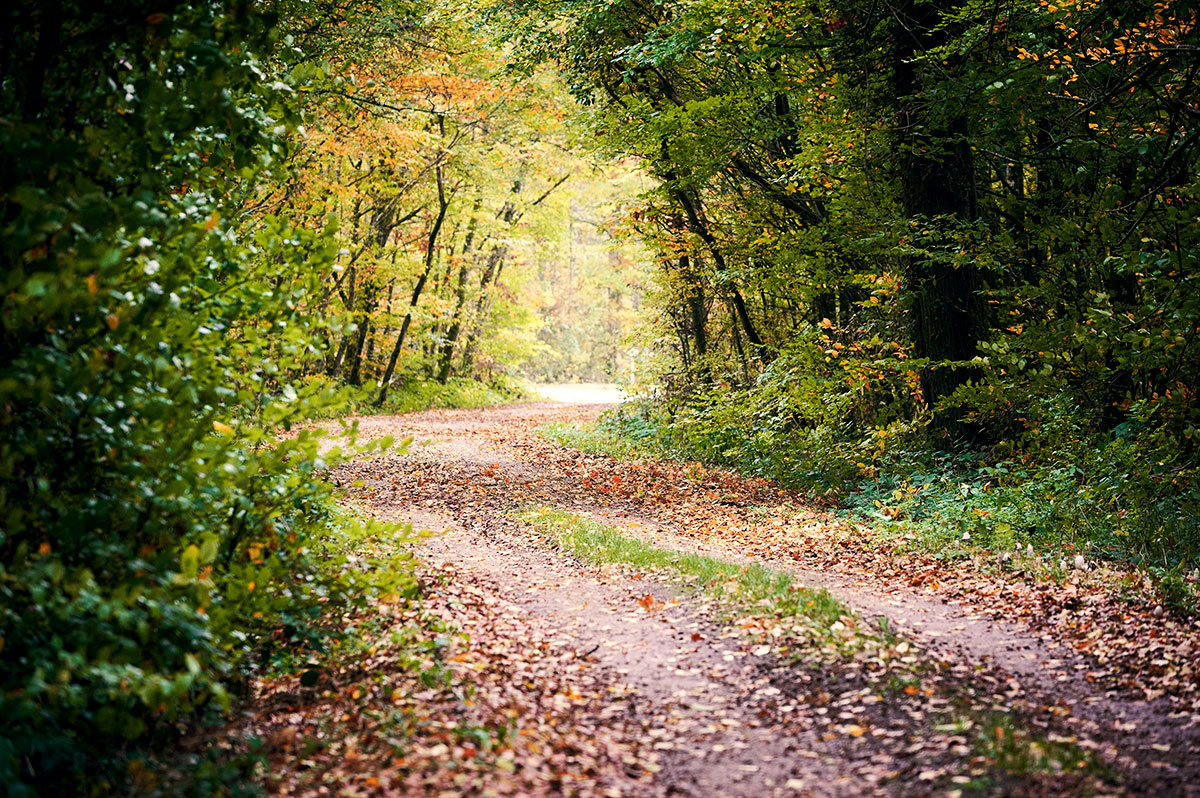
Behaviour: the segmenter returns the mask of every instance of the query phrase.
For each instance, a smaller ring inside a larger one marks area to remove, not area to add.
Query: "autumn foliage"
[[[1194,556],[1200,545],[1196,392],[1200,376],[1197,274],[1197,13],[1194,3],[1016,2],[795,3],[770,1],[553,4],[527,0],[503,6],[495,20],[533,61],[550,59],[569,75],[598,151],[638,157],[657,181],[625,225],[657,252],[657,325],[645,342],[659,354],[653,370],[665,390],[652,412],[690,452],[775,476],[875,511],[899,490],[908,518],[994,544],[1077,545],[1169,566]]]

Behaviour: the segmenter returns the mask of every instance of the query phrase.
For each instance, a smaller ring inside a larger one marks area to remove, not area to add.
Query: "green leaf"
[[[190,545],[186,547],[181,556],[180,563],[180,573],[184,579],[191,581],[198,577],[200,562],[200,549],[194,545]]]

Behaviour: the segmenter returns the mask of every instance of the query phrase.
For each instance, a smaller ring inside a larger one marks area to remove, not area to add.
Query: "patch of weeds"
[[[885,695],[914,695],[923,691],[921,679],[918,676],[909,674],[910,675],[895,675],[888,679],[882,686],[880,692]]]
[[[1189,617],[1193,615],[1200,609],[1196,589],[1196,584],[1188,579],[1181,564],[1162,575],[1156,586],[1158,596],[1164,608],[1182,617]]]
[[[545,439],[563,446],[595,455],[608,456],[618,460],[633,461],[652,459],[679,460],[681,451],[670,434],[669,428],[658,419],[652,418],[642,413],[637,403],[629,402],[603,414],[598,422],[551,423],[535,428],[534,433]],[[688,470],[687,478],[703,479],[703,469],[692,463]]]

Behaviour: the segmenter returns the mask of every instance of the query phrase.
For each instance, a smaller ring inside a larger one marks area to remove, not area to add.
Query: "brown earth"
[[[1054,583],[1038,576],[1035,558],[982,556],[953,566],[903,549],[767,483],[689,464],[621,462],[562,449],[530,433],[540,423],[594,418],[602,407],[540,403],[470,411],[445,411],[358,419],[361,437],[414,437],[412,452],[360,460],[335,470],[352,503],[369,514],[434,530],[422,556],[442,578],[428,588],[428,611],[466,631],[456,676],[498,686],[490,699],[456,710],[445,691],[425,699],[445,702],[443,715],[478,713],[480,726],[496,720],[496,707],[512,699],[511,722],[540,730],[499,746],[513,765],[481,765],[474,746],[428,744],[422,753],[366,755],[348,777],[349,794],[875,795],[1011,794],[1015,795],[1122,794],[1200,795],[1200,738],[1195,659],[1200,633],[1196,620],[1168,618],[1106,590],[1112,574],[1092,572]],[[514,515],[529,506],[550,506],[587,515],[667,549],[698,551],[732,561],[758,561],[829,591],[857,614],[845,623],[872,625],[885,617],[914,647],[899,659],[929,665],[919,690],[886,687],[898,675],[873,662],[833,660],[773,646],[752,625],[723,622],[712,605],[653,574],[587,567],[542,544]],[[1101,777],[1054,762],[1032,769],[981,749],[976,725],[990,712],[1004,712],[1039,737],[1093,752],[1112,772]],[[283,777],[280,791],[321,792],[312,781]],[[538,715],[563,695],[570,697],[547,724]],[[301,716],[315,718],[327,711],[310,695]]]

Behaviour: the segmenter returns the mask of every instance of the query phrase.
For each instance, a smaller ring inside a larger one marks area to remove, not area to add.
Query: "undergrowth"
[[[515,402],[525,398],[525,392],[516,382],[505,380],[486,383],[466,378],[451,378],[445,385],[435,381],[411,379],[398,384],[389,391],[388,399],[381,408],[366,401],[360,405],[360,413],[396,414],[442,408],[479,408]]]
[[[949,558],[966,557],[979,550],[1001,551],[1029,547],[1053,557],[1083,553],[1086,557],[1140,565],[1161,581],[1174,608],[1195,607],[1196,562],[1200,552],[1196,496],[1163,490],[1162,474],[1138,468],[1143,457],[1118,440],[1102,448],[1079,447],[1039,459],[972,450],[942,451],[929,448],[915,431],[897,426],[876,430],[864,441],[851,441],[828,428],[783,431],[768,419],[749,424],[726,407],[681,408],[673,417],[658,405],[631,401],[606,414],[596,424],[552,424],[536,430],[546,439],[587,452],[627,460],[650,458],[695,460],[766,478],[817,497],[907,543]]]
[[[412,377],[399,380],[390,389],[386,400],[382,406],[377,406],[374,401],[379,390],[374,386],[359,388],[348,387],[341,389],[350,393],[352,405],[351,413],[359,415],[394,415],[433,409],[480,408],[522,401],[528,398],[527,392],[515,381],[502,377],[487,383],[472,379],[455,377],[442,384],[435,380]],[[345,408],[315,414],[316,418],[339,418],[345,416]],[[325,384],[334,382],[323,376],[309,378],[309,382]]]

